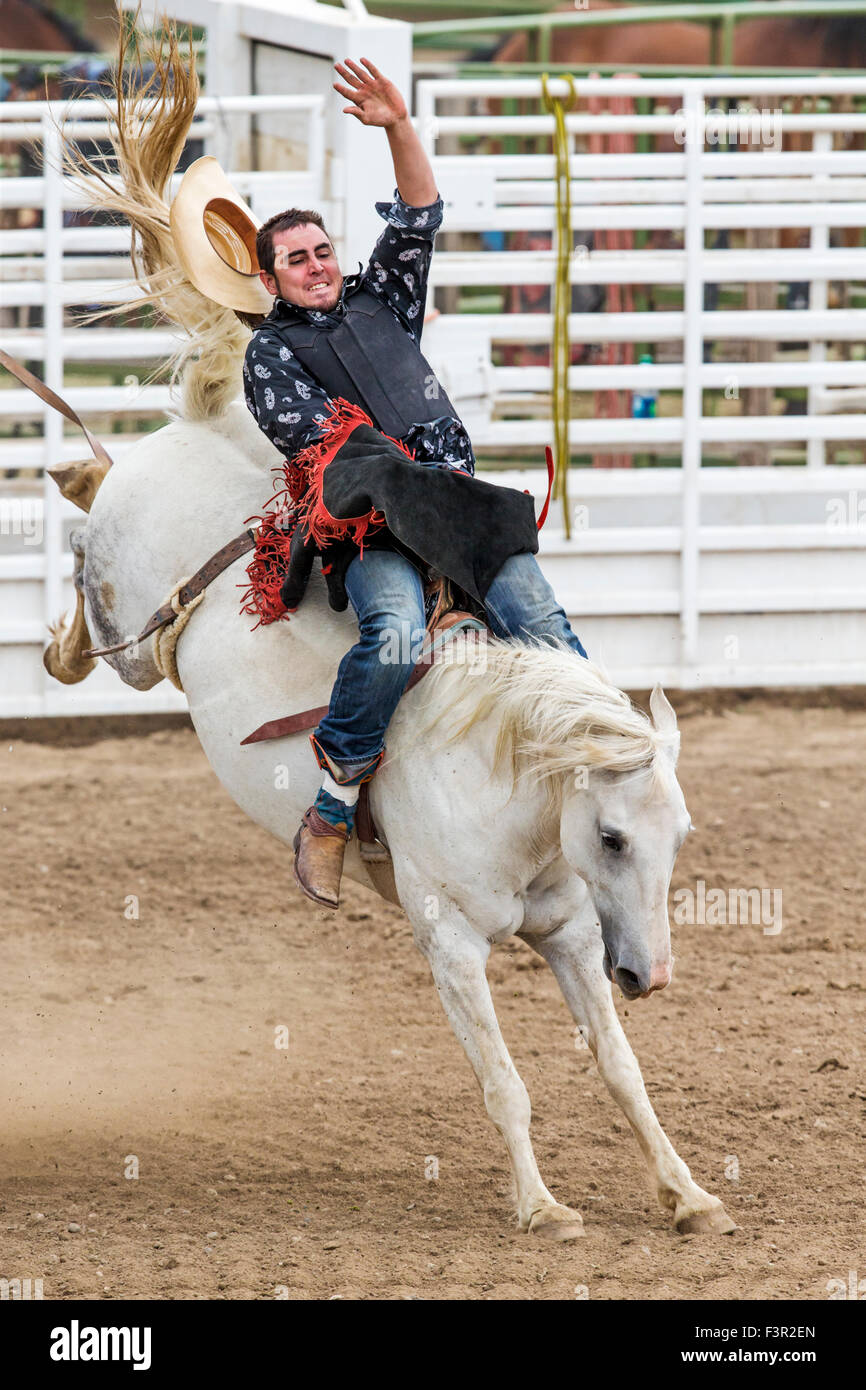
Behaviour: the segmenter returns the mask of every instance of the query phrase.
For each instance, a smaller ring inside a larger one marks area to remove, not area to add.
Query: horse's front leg
[[[450,905],[447,914],[436,922],[416,926],[416,940],[431,966],[436,987],[446,1015],[471,1064],[482,1091],[488,1115],[502,1135],[509,1153],[517,1191],[517,1211],[520,1229],[558,1240],[568,1240],[584,1234],[580,1214],[556,1202],[541,1179],[529,1135],[531,1108],[528,1092],[514,1065],[501,1034],[485,971],[490,945],[475,933],[457,909]]]
[[[664,1132],[650,1103],[638,1064],[616,1012],[611,987],[603,972],[600,930],[592,903],[588,902],[578,916],[547,937],[526,935],[526,939],[550,964],[569,1007],[595,1058],[606,1086],[623,1111],[636,1136],[646,1160],[661,1207],[673,1213],[674,1224],[680,1233],[727,1233],[735,1229],[720,1200],[699,1187]]]

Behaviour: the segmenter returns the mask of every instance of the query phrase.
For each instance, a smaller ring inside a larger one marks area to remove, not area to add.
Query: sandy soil
[[[784,930],[768,937],[759,926],[673,927],[676,973],[666,992],[620,1010],[663,1125],[701,1184],[720,1194],[740,1228],[727,1238],[679,1237],[649,1194],[638,1147],[575,1034],[552,976],[520,942],[496,952],[489,968],[502,1027],[534,1102],[533,1134],[541,1169],[554,1194],[585,1213],[585,1239],[555,1248],[516,1232],[505,1156],[401,913],[350,883],[339,914],[313,908],[293,887],[286,851],[243,817],[217,784],[188,726],[107,721],[64,726],[4,726],[2,778],[4,968],[0,982],[0,1277],[43,1277],[45,1298],[449,1298],[708,1298],[826,1299],[828,1279],[865,1276],[863,1119],[866,1114],[863,869],[866,859],[866,706],[851,692],[838,701],[821,697],[683,698],[681,778],[698,831],[681,854],[673,886],[782,888]],[[288,1028],[288,1049],[274,1046],[279,1027]]]

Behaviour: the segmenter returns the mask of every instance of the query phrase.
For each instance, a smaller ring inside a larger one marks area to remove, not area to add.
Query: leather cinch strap
[[[316,727],[328,712],[329,706],[325,705],[272,720],[264,723],[240,742],[244,745],[275,739]]]
[[[271,740],[315,728],[328,713],[329,705],[324,705],[265,722],[241,741],[242,745]],[[431,667],[432,661],[428,659],[421,659],[414,667],[405,688],[404,694],[415,685]]]
[[[283,737],[316,727],[328,712],[330,706],[324,705],[265,722],[241,741],[241,746]],[[481,630],[484,626],[480,621],[453,609],[451,615],[446,614],[442,629],[434,629],[440,639],[431,646],[426,645],[408,680],[404,694],[413,688],[431,668],[441,646],[441,638],[444,632],[453,633],[461,628]]]
[[[247,529],[215,553],[190,579],[179,591],[178,596],[181,606],[185,606],[200,593],[224,570],[237,559],[254,548],[255,540],[255,530]],[[143,641],[159,628],[174,620],[177,614],[169,601],[159,608],[151,617],[137,636],[115,645],[101,649],[89,649],[82,654],[86,657],[96,657],[116,653]]]

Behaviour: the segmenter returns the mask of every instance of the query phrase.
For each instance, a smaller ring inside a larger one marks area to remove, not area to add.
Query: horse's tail
[[[175,26],[167,25],[162,38],[155,39],[143,56],[139,34],[133,59],[129,64],[131,31],[120,29],[117,60],[110,96],[117,102],[117,114],[109,116],[111,155],[90,156],[69,140],[64,140],[64,160],[68,171],[84,189],[90,206],[126,218],[132,229],[131,258],[136,281],[143,293],[121,308],[136,308],[147,302],[183,331],[186,338],[172,359],[174,378],[180,388],[181,415],[188,420],[205,420],[221,416],[238,393],[241,379],[240,364],[250,333],[234,313],[203,296],[186,277],[176,254],[169,219],[169,188],[193,120],[200,90],[191,43],[188,57],[182,54]]]

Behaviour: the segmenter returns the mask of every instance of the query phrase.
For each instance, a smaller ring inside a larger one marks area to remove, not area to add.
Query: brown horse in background
[[[0,50],[25,50],[29,52],[88,52],[94,50],[95,45],[81,33],[77,27],[62,15],[55,13],[37,0],[2,0],[0,7]]]
[[[625,65],[637,68],[648,66],[708,67],[713,63],[711,29],[709,23],[670,20],[602,26],[585,25],[551,30],[550,61],[579,67]],[[866,67],[866,25],[860,16],[843,16],[740,19],[735,26],[733,62],[738,67],[775,67],[835,68]],[[529,35],[517,32],[506,39],[495,51],[494,61],[504,63],[529,62]],[[634,9],[634,5],[615,3],[610,0],[593,0],[592,10]],[[573,2],[556,6],[554,11],[574,13]]]

